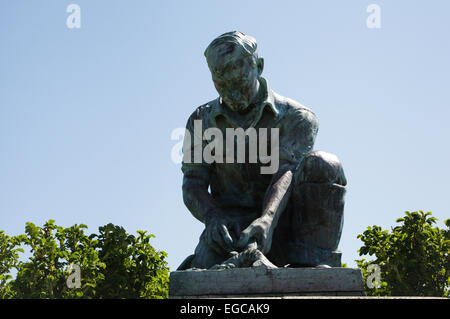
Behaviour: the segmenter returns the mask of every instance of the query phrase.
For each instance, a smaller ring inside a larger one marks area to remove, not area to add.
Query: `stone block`
[[[315,295],[346,296],[364,295],[362,273],[360,269],[354,268],[285,268],[269,269],[262,267],[252,267],[250,268],[239,268],[216,270],[193,270],[175,271],[170,273],[169,292],[170,298],[199,297],[210,297],[245,296],[249,297],[292,296],[311,296]]]

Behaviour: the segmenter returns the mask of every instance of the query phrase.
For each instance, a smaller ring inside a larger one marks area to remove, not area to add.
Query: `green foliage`
[[[369,261],[362,259],[356,261],[363,272],[364,282],[367,286],[367,279],[372,274],[368,272],[369,265],[374,264],[380,266],[381,281],[378,288],[365,287],[367,295],[378,296],[450,296],[450,229],[441,229],[432,226],[436,223],[436,218],[432,217],[430,212],[420,212],[405,212],[405,216],[396,220],[402,224],[393,228],[390,232],[378,226],[368,227],[365,232],[357,236],[364,244],[359,251],[360,256],[366,255],[375,256],[375,260]],[[450,220],[445,220],[445,225],[450,228]]]
[[[122,227],[109,224],[99,228],[99,235],[94,235],[98,240],[99,257],[106,264],[106,270],[104,273],[104,279],[97,287],[98,293],[105,298],[168,298],[168,271],[165,260],[167,256],[165,252],[157,252],[149,243],[150,238],[155,237],[152,235],[146,235],[146,231],[138,231],[138,236],[128,235]]]
[[[15,238],[7,235],[2,231],[0,231],[0,299],[11,298],[15,295],[13,290],[11,288],[11,281],[12,277],[10,274],[11,269],[17,266],[19,256],[18,252],[23,252],[23,249],[16,247],[19,245],[19,241]]]
[[[26,223],[25,234],[14,237],[9,237],[0,232],[0,298],[168,298],[168,270],[165,252],[158,252],[151,246],[149,242],[153,235],[148,235],[143,231],[138,231],[138,237],[127,234],[123,228],[109,224],[99,228],[99,234],[94,234],[87,236],[84,232],[86,225],[76,225],[66,228],[55,225],[53,220],[49,220],[42,228],[30,223]],[[73,276],[74,264],[79,267],[80,287],[69,287],[67,281]],[[18,261],[18,251],[24,252],[18,245],[24,245],[30,248],[31,256],[27,262]],[[16,279],[12,279],[10,272],[14,267],[17,271]]]

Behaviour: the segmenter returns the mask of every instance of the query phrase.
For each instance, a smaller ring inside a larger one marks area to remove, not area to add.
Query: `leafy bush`
[[[374,264],[380,267],[381,281],[378,288],[370,288],[366,286],[367,295],[378,296],[449,296],[450,284],[450,229],[444,230],[433,226],[436,222],[436,218],[432,217],[430,212],[418,212],[405,212],[405,217],[396,220],[402,225],[392,228],[391,232],[382,229],[378,226],[368,227],[366,231],[358,236],[364,244],[359,251],[360,256],[366,255],[375,256],[375,260],[369,262],[364,259],[356,260],[363,273],[365,286],[370,273],[368,267]],[[450,220],[446,219],[445,225],[450,228]]]
[[[19,241],[15,238],[4,234],[4,231],[0,231],[0,299],[9,298],[13,297],[14,293],[11,289],[11,281],[12,277],[10,274],[11,269],[17,266],[19,256],[18,252],[23,252],[23,249],[16,247],[19,245]]]
[[[168,292],[168,270],[165,252],[158,252],[151,246],[149,242],[153,235],[148,235],[143,231],[138,231],[138,237],[127,234],[122,227],[109,224],[99,228],[99,233],[88,236],[83,231],[88,227],[82,224],[65,228],[55,225],[53,220],[49,220],[42,228],[30,223],[26,223],[25,234],[13,237],[9,237],[0,232],[0,298],[167,298]],[[25,262],[19,261],[18,252],[23,252],[19,245],[24,245],[30,248],[31,257]],[[80,285],[70,285],[74,270],[79,272]],[[15,279],[9,274],[13,267],[18,271]]]
[[[99,228],[100,234],[92,236],[98,238],[96,246],[99,251],[99,258],[105,265],[104,278],[97,286],[97,292],[104,298],[167,298],[168,294],[168,271],[167,264],[164,260],[167,256],[165,252],[157,252],[149,243],[150,238],[155,237],[152,235],[146,235],[146,231],[138,231],[138,236],[128,235],[122,227],[109,224]]]

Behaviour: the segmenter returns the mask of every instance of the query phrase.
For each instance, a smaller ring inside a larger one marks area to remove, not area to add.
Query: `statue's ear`
[[[258,73],[260,77],[262,73],[264,68],[264,59],[262,58],[258,58],[257,62],[258,72]]]

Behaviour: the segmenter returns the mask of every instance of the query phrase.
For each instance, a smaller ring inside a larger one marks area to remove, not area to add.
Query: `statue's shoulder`
[[[201,120],[208,121],[214,114],[218,112],[219,108],[219,98],[215,98],[217,99],[212,100],[197,107],[192,113],[189,118],[189,120]]]
[[[285,97],[273,92],[274,100],[278,109],[283,115],[287,119],[298,121],[304,121],[304,120],[312,122],[318,122],[316,115],[310,108],[290,98]]]

